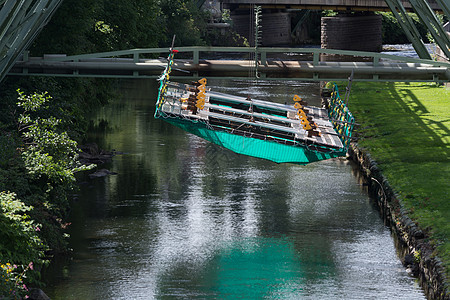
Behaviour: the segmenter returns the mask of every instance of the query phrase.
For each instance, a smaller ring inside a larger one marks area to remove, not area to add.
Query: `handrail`
[[[409,63],[416,63],[442,67],[450,68],[450,63],[446,62],[442,62],[424,59],[404,57],[388,54],[358,51],[312,48],[287,48],[261,47],[258,52],[261,53],[261,64],[266,64],[267,60],[267,54],[272,53],[286,53],[313,54],[313,64],[318,66],[320,54],[324,54],[343,55],[361,57],[371,57],[374,65],[378,65],[380,59],[392,60]],[[44,59],[50,61],[77,61],[85,59],[125,56],[132,55],[135,62],[139,62],[139,56],[143,54],[154,54],[159,53],[164,54],[170,51],[166,48],[140,48],[138,49],[133,49],[117,51],[67,56],[56,55],[54,56],[44,56]],[[191,47],[177,47],[178,53],[192,53],[193,64],[198,64],[200,61],[200,53],[205,52],[229,52],[246,54],[254,51],[254,48],[246,47],[225,47],[193,46]]]

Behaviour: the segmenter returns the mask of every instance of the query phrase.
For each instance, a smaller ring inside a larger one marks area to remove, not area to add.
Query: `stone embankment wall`
[[[408,216],[407,212],[401,207],[398,195],[393,191],[388,182],[379,169],[375,161],[371,159],[370,154],[363,150],[358,148],[356,144],[352,144],[349,150],[349,155],[350,159],[357,163],[366,179],[369,191],[375,198],[383,218],[387,225],[391,227],[393,233],[397,239],[397,247],[400,251],[402,258],[402,262],[411,274],[418,277],[426,294],[429,299],[450,299],[450,287],[446,284],[445,269],[440,260],[433,255],[433,248],[428,241],[427,235],[420,229],[416,225]]]

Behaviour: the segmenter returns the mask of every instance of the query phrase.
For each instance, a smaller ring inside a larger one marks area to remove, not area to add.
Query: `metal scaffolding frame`
[[[18,57],[34,40],[40,31],[47,23],[63,0],[0,0],[0,83],[18,58]]]

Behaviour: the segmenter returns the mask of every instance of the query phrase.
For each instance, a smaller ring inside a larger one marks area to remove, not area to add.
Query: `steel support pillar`
[[[426,48],[424,43],[417,29],[408,15],[405,9],[400,0],[385,0],[385,1],[398,21],[400,25],[404,31],[407,37],[411,42],[414,48],[421,59],[432,59],[430,54]]]
[[[62,2],[62,0],[0,0],[0,82],[8,72],[18,57],[34,40],[40,31],[50,19],[57,8]]]
[[[296,31],[301,29],[301,26],[306,20],[310,14],[310,10],[302,10],[300,19],[295,26],[291,33],[291,37],[294,38],[295,38],[295,35]]]
[[[423,23],[424,23],[432,35],[435,41],[439,46],[445,55],[450,59],[450,39],[444,30],[442,25],[433,11],[425,0],[409,0],[414,10]]]
[[[445,15],[449,18],[450,18],[450,2],[447,0],[437,0],[438,4],[443,11]]]

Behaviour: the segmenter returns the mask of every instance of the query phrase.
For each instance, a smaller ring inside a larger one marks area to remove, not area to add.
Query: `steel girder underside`
[[[40,31],[47,23],[63,0],[0,0],[0,83],[12,66],[18,57],[33,41],[37,36]]]

